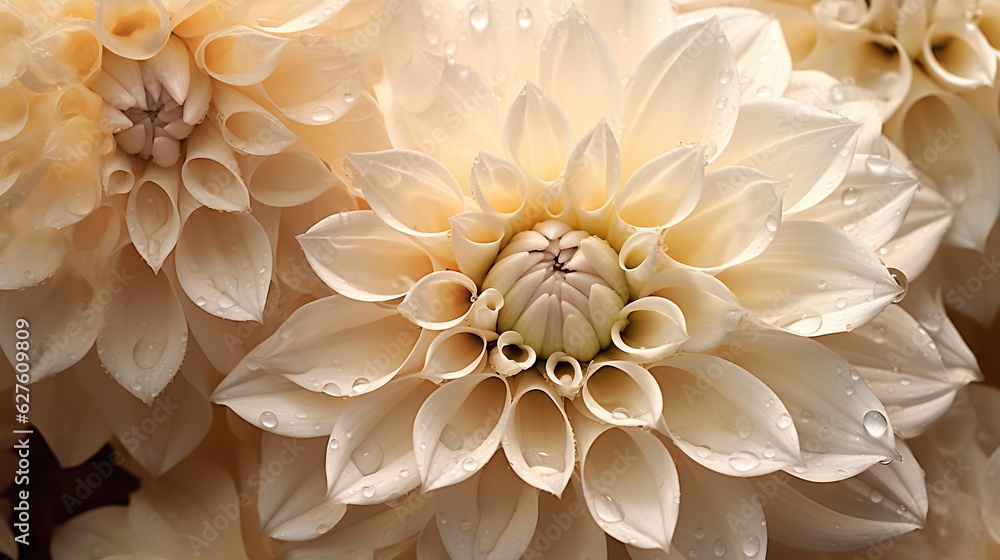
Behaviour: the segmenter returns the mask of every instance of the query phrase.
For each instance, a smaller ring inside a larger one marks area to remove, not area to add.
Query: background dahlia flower
[[[906,158],[881,138],[877,101],[838,97],[835,79],[819,72],[792,75],[790,55],[776,21],[751,9],[696,12],[678,19],[666,4],[582,5],[553,13],[540,4],[404,5],[381,36],[382,77],[374,89],[390,147],[348,155],[344,163],[361,208],[328,216],[298,238],[314,271],[336,294],[304,304],[229,373],[212,397],[266,432],[307,440],[316,462],[295,464],[299,487],[262,496],[261,525],[289,558],[410,554],[426,557],[614,557],[657,558],[674,549],[692,555],[764,557],[768,538],[758,492],[744,477],[778,475],[823,512],[807,537],[817,549],[845,550],[923,526],[927,506],[920,467],[893,435],[895,419],[856,365],[830,348],[852,353],[877,375],[887,357],[870,349],[885,339],[906,341],[920,320],[897,308],[867,334],[861,331],[905,293],[905,276],[880,262],[878,249],[909,234],[901,229],[919,184],[904,168]],[[928,361],[912,367],[946,403],[922,407],[927,397],[909,391],[894,409],[905,429],[922,430],[976,373],[975,362],[945,317],[920,342]],[[803,497],[772,505],[786,526],[801,518]],[[551,519],[567,515],[575,519],[556,539],[545,535]],[[949,342],[947,356],[934,354],[936,335]],[[929,296],[922,311],[938,314],[941,302]],[[747,512],[734,523],[726,514],[745,506]]]

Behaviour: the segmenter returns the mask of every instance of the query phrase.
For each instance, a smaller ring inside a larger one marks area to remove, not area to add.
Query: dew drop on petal
[[[532,25],[533,19],[533,15],[530,9],[524,6],[522,6],[517,10],[516,14],[518,26],[522,29],[528,29]]]
[[[616,420],[624,420],[630,418],[631,416],[629,412],[626,408],[622,407],[618,407],[613,410],[611,414],[612,418]]]
[[[720,72],[719,76],[719,80],[720,84],[725,85],[730,83],[734,77],[734,72],[730,69],[725,69]]]
[[[381,468],[383,460],[383,451],[381,446],[375,442],[366,442],[355,449],[351,455],[351,460],[364,477],[375,473]]]
[[[147,332],[137,341],[133,347],[133,359],[138,366],[145,369],[149,369],[155,366],[165,352],[167,345],[167,338],[166,333],[159,331]]]
[[[352,386],[353,391],[356,393],[362,393],[370,387],[370,381],[366,378],[361,377],[355,380]]]
[[[792,420],[789,414],[785,413],[781,413],[777,418],[777,426],[782,429],[788,429],[792,424]]]
[[[760,539],[755,535],[747,535],[744,539],[741,546],[743,554],[748,557],[754,557],[760,552]]]
[[[722,96],[717,99],[716,108],[720,110],[724,109],[727,106],[728,102],[728,98],[724,96]]]
[[[464,460],[461,465],[464,470],[468,472],[474,472],[479,466],[475,458],[469,457]]]
[[[621,511],[613,497],[607,494],[601,494],[595,499],[594,506],[595,511],[598,517],[605,522],[612,523],[622,521],[623,517]]]
[[[715,556],[720,558],[724,556],[728,550],[726,545],[722,538],[718,538],[714,541],[713,548],[713,552]]]
[[[872,490],[869,495],[869,499],[874,503],[878,504],[882,501],[884,497],[882,493],[877,490]]]
[[[797,334],[804,335],[809,335],[818,331],[822,325],[822,316],[816,311],[812,309],[799,309],[791,312],[782,317],[775,322],[776,326],[787,329]]]
[[[466,519],[462,519],[459,524],[461,530],[464,531],[469,531],[471,528],[471,523],[470,521]]]
[[[367,498],[371,498],[374,497],[375,493],[375,488],[371,486],[364,486],[362,489],[362,495]]]
[[[729,459],[729,463],[732,468],[738,472],[747,472],[759,466],[761,460],[754,453],[747,451],[739,451],[732,454]]]
[[[860,195],[859,191],[853,187],[848,187],[844,192],[841,197],[842,203],[846,206],[851,206],[858,202]]]
[[[737,426],[737,435],[742,439],[748,439],[752,435],[754,431],[754,427],[751,422],[745,420],[740,422]]]
[[[328,382],[322,386],[322,392],[328,395],[338,397],[343,396],[343,391],[339,385],[333,382]]]
[[[456,428],[450,424],[446,424],[444,427],[440,436],[440,441],[452,451],[456,451],[462,448],[464,438]]]
[[[773,233],[777,231],[780,223],[779,217],[772,215],[768,215],[765,221],[765,224],[768,230]]]
[[[488,26],[490,17],[488,11],[483,6],[475,5],[470,12],[470,22],[473,28],[477,31],[483,31]]]
[[[339,440],[335,439],[331,439],[329,443],[329,448],[333,450],[339,449],[340,445],[340,444]]]
[[[278,419],[274,412],[268,411],[263,411],[260,416],[260,421],[263,426],[271,429],[275,428],[278,424]]]
[[[835,305],[838,310],[840,309],[844,309],[847,305],[847,299],[843,297],[836,299]]]
[[[863,417],[863,425],[868,434],[874,437],[880,437],[887,431],[888,427],[887,419],[885,417],[881,412],[875,410],[871,410]]]

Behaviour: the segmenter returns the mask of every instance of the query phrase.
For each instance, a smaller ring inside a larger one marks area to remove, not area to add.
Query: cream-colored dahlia
[[[764,558],[768,539],[760,497],[745,476],[785,476],[832,509],[845,508],[861,522],[814,536],[817,541],[843,540],[836,550],[863,547],[869,530],[898,536],[924,524],[920,469],[894,441],[892,416],[852,362],[811,337],[860,339],[860,331],[906,293],[904,273],[886,268],[877,253],[900,230],[919,183],[901,167],[906,158],[881,139],[876,101],[838,96],[838,81],[820,72],[792,75],[789,50],[776,20],[753,10],[721,10],[676,16],[668,4],[588,2],[551,12],[543,3],[440,4],[405,2],[381,35],[382,78],[373,89],[392,149],[349,154],[344,163],[361,208],[334,213],[297,238],[317,275],[337,293],[303,305],[229,373],[212,397],[258,427],[280,436],[312,439],[325,456],[325,469],[295,468],[311,491],[280,510],[261,508],[265,533],[285,541],[288,558],[415,553],[421,558],[616,558],[658,558],[675,549],[691,556]],[[878,484],[901,480],[887,499],[856,504],[854,498],[827,494],[815,483],[848,480],[861,475]],[[901,309],[875,328],[876,336],[907,337],[916,320]],[[947,375],[953,364],[938,355],[926,368]],[[952,393],[968,380],[958,373],[941,382]],[[775,515],[790,521],[799,509],[786,504]],[[896,409],[911,414],[917,400]]]

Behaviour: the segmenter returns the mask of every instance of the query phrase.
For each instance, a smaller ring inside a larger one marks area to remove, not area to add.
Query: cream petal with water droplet
[[[736,58],[717,17],[679,29],[666,37],[644,55],[632,72],[633,80],[625,89],[625,123],[622,135],[623,170],[629,174],[651,159],[682,143],[715,144],[717,153],[724,150],[729,142],[739,110],[739,80],[732,77],[736,72]],[[720,111],[717,105],[722,98],[731,101]],[[727,72],[730,78],[722,78]]]
[[[770,473],[800,461],[796,431],[782,402],[769,388],[744,369],[718,357],[699,354],[687,354],[660,361],[650,367],[650,372],[656,380],[664,397],[664,421],[675,444],[694,461],[707,468],[725,475],[744,477]]]
[[[19,79],[24,86],[33,92],[41,92],[57,87],[64,87],[68,84],[82,84],[100,70],[102,65],[102,43],[111,48],[104,40],[98,15],[97,24],[82,18],[72,18],[47,31],[24,46],[32,55],[33,59]],[[116,5],[125,4],[127,0],[112,0],[107,4]]]
[[[208,125],[196,127],[186,142],[186,155],[181,168],[181,176],[185,188],[197,200],[206,206],[224,212],[243,212],[249,210],[250,203],[249,194],[233,151],[215,127]]]
[[[655,0],[628,0],[620,2],[604,2],[600,0],[583,0],[577,3],[579,10],[587,15],[589,22],[600,32],[614,56],[621,74],[628,75],[639,59],[664,37],[674,29],[675,7]]]
[[[634,363],[624,361],[613,360],[591,363],[586,372],[580,399],[572,401],[576,407],[590,418],[601,422],[619,426],[652,428],[662,426],[662,415],[663,399],[656,381],[646,369]]]
[[[562,173],[571,149],[572,129],[569,120],[555,101],[543,93],[535,84],[528,82],[509,110],[504,128],[504,144],[508,157],[527,173],[542,181],[552,181]]]
[[[488,344],[497,338],[493,331],[482,331],[471,327],[459,326],[444,331],[432,341],[426,351],[426,358],[420,375],[437,383],[459,378],[482,370],[489,351]]]
[[[677,522],[680,492],[676,468],[668,451],[653,434],[636,429],[602,425],[576,414],[571,414],[571,420],[580,450],[580,476],[587,505],[594,520],[611,537],[638,547],[668,549]]]
[[[635,300],[625,306],[621,311],[617,322],[612,326],[611,335],[614,346],[624,352],[632,359],[645,363],[665,358],[675,352],[689,337],[686,331],[685,318],[679,307],[668,299],[653,296]]]
[[[702,193],[705,168],[703,162],[704,146],[695,145],[674,148],[644,164],[630,176],[616,196],[614,203],[618,220],[639,229],[646,228],[654,229],[674,226],[690,214],[695,207]]]
[[[423,153],[401,150],[390,150],[379,152],[348,155],[345,162],[355,180],[360,184],[366,200],[378,216],[389,225],[404,233],[416,236],[441,236],[450,229],[449,219],[463,211],[462,191],[449,171],[437,160]]]
[[[812,206],[827,196],[838,185],[851,162],[861,126],[835,114],[788,99],[762,99],[742,104],[731,142],[713,164],[713,169],[729,165],[746,165],[777,179],[789,181],[782,203],[786,212],[795,212]]]
[[[170,38],[170,16],[164,3],[159,0],[103,0],[97,6],[94,17],[102,44],[112,52],[120,56],[136,60],[145,60],[157,54]]]
[[[436,387],[430,382],[411,377],[393,381],[376,392],[349,400],[350,404],[339,418],[330,435],[326,457],[327,497],[338,503],[369,505],[387,502],[402,496],[420,484],[414,452],[412,434],[418,410]]]
[[[227,375],[211,395],[212,402],[228,407],[246,421],[263,430],[282,436],[296,438],[314,438],[327,436],[349,403],[346,399],[337,399],[322,393],[304,389],[280,375],[258,366],[250,359],[244,359],[234,370]],[[269,420],[266,426],[262,421],[262,417]],[[306,418],[300,418],[304,411]]]
[[[728,344],[716,350],[715,354],[745,369],[762,381],[775,393],[787,409],[798,435],[802,458],[805,465],[784,469],[789,475],[816,482],[841,480],[863,471],[879,461],[896,457],[895,442],[885,409],[873,391],[862,381],[853,379],[851,363],[815,341],[743,322],[745,327],[736,332]],[[869,416],[883,421],[880,426],[866,427],[865,420]],[[854,390],[850,396],[845,395],[848,385]]]
[[[410,288],[398,307],[400,313],[421,327],[434,330],[446,330],[459,325],[470,311],[478,289],[475,283],[465,275],[452,271],[438,271],[429,274],[418,281]]]
[[[371,210],[357,210],[333,215],[321,221],[297,238],[311,267],[328,286],[350,298],[365,301],[386,301],[404,296],[415,282],[434,271],[438,267],[424,248],[411,237],[388,226]],[[376,260],[371,255],[379,255]]]
[[[820,70],[798,70],[792,73],[792,82],[784,93],[784,97],[841,115],[854,122],[862,125],[862,130],[858,140],[858,153],[872,152],[886,155],[880,148],[883,141],[882,133],[884,102],[878,99],[868,90],[856,84],[852,78],[846,78],[842,81]]]
[[[289,39],[277,36],[240,25],[235,25],[212,33],[201,39],[194,52],[194,58],[199,68],[220,82],[234,86],[248,86],[259,83],[267,78],[278,64],[282,51]]]
[[[575,462],[575,446],[572,429],[560,398],[549,384],[544,382],[540,376],[525,374],[526,379],[520,380],[511,405],[511,411],[503,429],[502,443],[506,457],[517,474],[528,484],[557,496],[561,496],[572,475]]]
[[[118,274],[110,277],[107,289],[115,295],[105,312],[103,324],[96,340],[97,349],[105,369],[124,387],[136,397],[148,404],[166,387],[178,370],[185,354],[188,330],[180,303],[165,275],[155,275],[141,260],[134,250],[125,248],[115,268]]]
[[[948,372],[949,379],[956,382],[982,380],[983,376],[975,355],[945,311],[942,291],[931,287],[923,283],[917,283],[910,286],[901,305],[928,333],[933,340]]]
[[[158,271],[176,244],[180,234],[180,219],[177,208],[180,184],[180,165],[165,169],[154,165],[146,166],[129,195],[126,210],[126,220],[130,236],[138,251],[154,272]]]
[[[928,498],[922,467],[904,443],[900,442],[899,447],[903,459],[890,465],[876,465],[854,477],[838,482],[819,484],[776,475],[753,480],[759,493],[768,496],[767,500],[761,500],[767,520],[767,533],[777,540],[800,549],[822,552],[839,552],[853,550],[878,542],[885,542],[926,525]]]
[[[495,456],[484,468],[476,473],[466,482],[444,488],[438,493],[435,507],[437,514],[437,528],[449,557],[455,560],[471,560],[477,558],[515,559],[521,557],[529,545],[538,516],[538,491],[520,480],[500,456]]]
[[[899,230],[895,236],[878,249],[879,256],[889,265],[901,269],[908,278],[916,278],[923,273],[936,253],[926,250],[927,247],[939,247],[951,226],[956,210],[944,197],[932,188],[923,188],[918,190]]]
[[[969,90],[983,86],[992,87],[997,67],[997,57],[994,49],[977,26],[958,19],[933,22],[925,32],[921,47],[921,59],[927,72],[942,85],[951,90]]]
[[[620,131],[623,109],[620,73],[610,49],[597,31],[573,6],[562,18],[550,25],[542,44],[539,65],[539,87],[564,110],[574,133],[574,139],[578,139],[602,119],[607,119],[615,130]]]
[[[754,316],[789,332],[804,336],[812,336],[845,331],[867,323],[904,292],[880,262],[875,253],[856,238],[845,232],[823,223],[806,221],[789,221],[783,225],[767,249],[751,261],[726,270],[717,276]],[[817,252],[815,247],[822,247],[823,251]]]
[[[767,247],[780,225],[782,197],[786,184],[751,168],[734,166],[721,168],[706,175],[701,196],[690,215],[670,229],[663,238],[668,248],[669,257],[688,266],[706,269],[710,273],[747,261],[758,255]],[[716,224],[728,224],[724,229]]]
[[[670,269],[661,271],[647,281],[637,293],[637,297],[658,296],[670,300],[680,308],[684,315],[687,334],[691,337],[681,346],[684,350],[692,352],[704,352],[717,347],[738,325],[745,312],[731,292],[722,282],[702,272],[683,269]]]
[[[211,86],[211,100],[218,112],[215,116],[216,123],[227,143],[235,149],[253,155],[269,155],[281,152],[299,139],[283,124],[279,118],[244,94],[234,88],[215,81]]]
[[[434,392],[424,403],[417,415],[413,432],[413,446],[424,490],[432,490],[452,485],[467,479],[484,466],[499,446],[501,433],[510,409],[510,389],[505,380],[495,375],[485,373],[469,375],[446,384]]]
[[[270,243],[264,230],[251,214],[221,214],[205,207],[194,212],[186,222],[177,247],[176,258],[178,277],[185,293],[205,311],[230,320],[261,322],[270,282],[273,259]]]

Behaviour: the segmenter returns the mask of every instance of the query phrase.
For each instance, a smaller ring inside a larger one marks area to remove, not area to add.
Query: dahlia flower
[[[261,525],[289,558],[415,553],[422,557],[611,557],[658,558],[675,549],[691,555],[764,558],[768,540],[761,503],[746,477],[785,473],[823,503],[836,502],[856,523],[812,533],[814,540],[845,539],[860,548],[868,531],[898,536],[924,524],[921,470],[895,442],[893,418],[852,362],[811,337],[844,336],[843,348],[867,357],[862,328],[905,294],[905,275],[882,264],[877,251],[899,234],[920,182],[905,170],[906,158],[881,138],[878,100],[838,95],[838,81],[820,72],[792,74],[789,51],[776,21],[753,10],[711,10],[677,17],[667,5],[585,3],[554,14],[539,4],[404,5],[381,35],[382,78],[373,88],[390,146],[345,157],[348,181],[361,203],[325,218],[297,238],[313,270],[335,294],[304,304],[227,375],[212,397],[268,433],[305,440],[324,456],[325,470],[293,464],[302,492],[262,493]],[[858,512],[853,499],[824,494],[815,483],[849,480],[858,475],[890,495]],[[937,378],[944,396],[969,380],[938,354],[913,370]],[[900,309],[873,328],[903,342],[917,320]],[[914,427],[927,420],[909,418],[923,400],[915,395],[895,409]],[[552,537],[550,519],[575,518]],[[798,511],[793,503],[776,505],[787,520]]]

